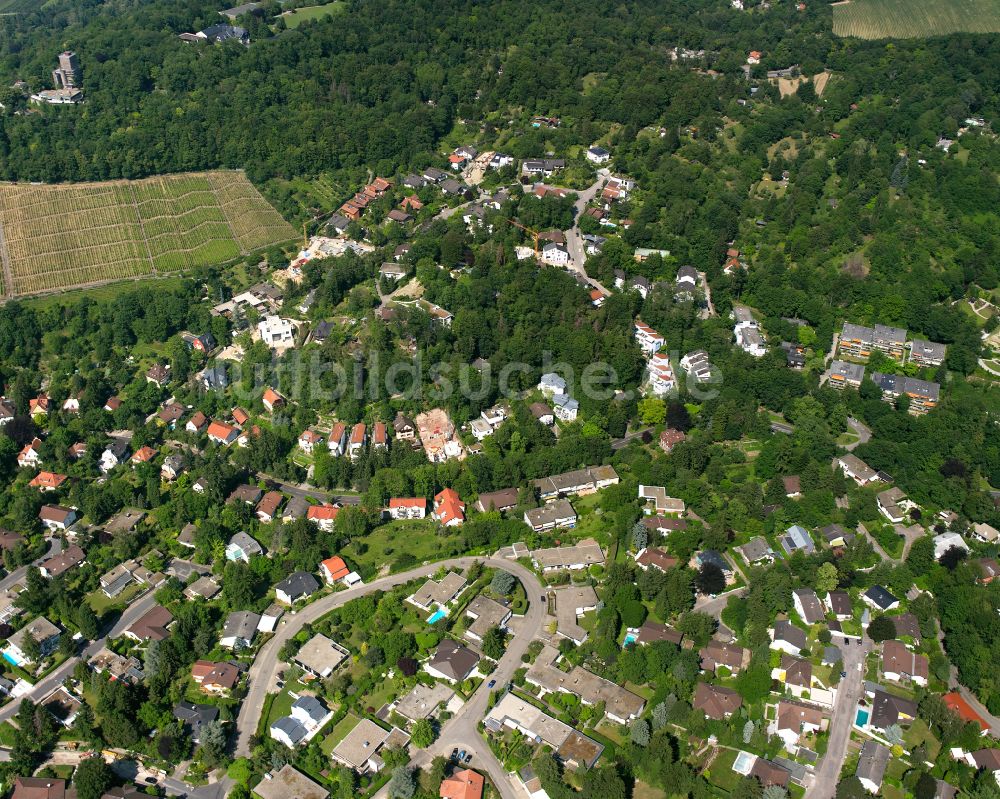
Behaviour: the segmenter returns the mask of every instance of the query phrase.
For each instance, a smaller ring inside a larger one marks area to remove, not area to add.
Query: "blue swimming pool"
[[[447,616],[447,612],[442,609],[439,609],[427,619],[428,624],[432,625],[441,619]]]
[[[858,708],[857,712],[856,717],[855,725],[859,727],[865,727],[867,724],[870,717],[870,713],[867,709]]]
[[[625,647],[636,642],[637,640],[637,635],[630,632],[626,634],[623,643],[623,647]]]
[[[2,655],[3,659],[12,665],[17,666],[23,665],[16,659],[6,652],[3,652]]]

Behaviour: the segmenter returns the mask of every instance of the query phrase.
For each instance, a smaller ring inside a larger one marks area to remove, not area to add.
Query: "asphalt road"
[[[260,476],[277,490],[291,497],[302,499],[312,498],[331,503],[338,503],[342,505],[358,505],[361,501],[361,497],[357,495],[336,495],[315,487],[307,483],[297,484],[288,483],[270,475],[261,472]]]
[[[141,616],[155,605],[154,591],[150,591],[128,607],[116,624],[102,637],[89,644],[79,655],[69,658],[47,676],[35,684],[31,691],[0,709],[0,723],[11,720],[16,714],[19,708],[21,699],[28,698],[38,702],[61,684],[71,675],[76,664],[82,658],[85,662],[102,648],[106,639],[118,637]]]
[[[858,436],[858,440],[843,447],[846,451],[852,451],[860,445],[868,442],[872,436],[872,432],[868,427],[858,420],[852,417],[847,417],[847,425],[851,432]]]
[[[832,799],[846,755],[857,704],[863,696],[864,661],[872,645],[872,641],[863,635],[860,646],[857,639],[850,639],[845,644],[836,635],[833,642],[838,644],[843,654],[843,669],[848,675],[840,680],[830,725],[827,750],[815,770],[815,780],[804,796],[808,799]]]
[[[574,205],[575,212],[573,226],[565,232],[570,258],[569,270],[577,273],[606,297],[612,293],[598,281],[587,276],[584,266],[586,259],[586,252],[582,234],[578,226],[578,222],[585,210],[587,205],[601,189],[611,172],[606,169],[600,169],[597,174],[597,180],[588,188],[578,193],[577,199]]]
[[[0,590],[4,591],[10,588],[24,579],[27,572],[28,566],[22,566],[9,573],[0,580]],[[37,565],[46,559],[62,552],[62,539],[58,537],[53,537],[49,539],[49,547],[46,553],[40,558],[34,561],[31,565]]]
[[[544,592],[535,574],[514,561],[488,558],[463,557],[425,565],[413,570],[379,579],[368,584],[327,596],[307,606],[293,616],[286,614],[275,635],[259,650],[248,676],[249,688],[237,721],[236,756],[249,755],[249,739],[256,731],[267,694],[276,688],[277,675],[283,665],[276,654],[303,627],[352,600],[376,591],[387,590],[415,579],[429,577],[441,568],[466,568],[478,560],[488,566],[505,569],[520,579],[529,599],[528,612],[518,621],[517,631],[489,679],[501,687],[511,680],[529,644],[540,633],[546,617],[547,605],[534,599]],[[453,747],[474,753],[473,767],[486,771],[503,799],[519,799],[508,779],[505,770],[478,733],[477,725],[486,713],[490,692],[487,679],[469,700],[443,727],[439,738],[431,749],[416,751],[411,760],[411,766],[422,767],[438,754],[448,755]],[[377,796],[387,795],[384,788]]]

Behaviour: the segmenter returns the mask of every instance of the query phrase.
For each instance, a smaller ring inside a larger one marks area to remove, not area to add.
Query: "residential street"
[[[32,690],[22,698],[29,698],[37,702],[61,684],[72,672],[78,660],[82,658],[86,661],[100,650],[108,637],[114,638],[120,635],[140,617],[155,605],[154,591],[150,591],[129,607],[106,635],[89,644],[79,655],[68,659],[51,673],[37,683]],[[8,703],[0,711],[0,723],[11,720],[16,714],[20,705],[20,699]]]
[[[597,175],[597,179],[591,186],[578,193],[578,198],[574,205],[574,224],[569,230],[565,231],[570,258],[568,269],[577,273],[587,280],[590,285],[597,289],[605,296],[609,296],[611,292],[598,281],[587,276],[584,267],[586,256],[584,241],[578,226],[578,222],[587,206],[600,190],[610,173],[608,169],[599,169]]]
[[[497,668],[490,676],[501,687],[510,680],[530,642],[540,633],[546,617],[546,606],[532,598],[542,595],[542,587],[532,572],[514,561],[489,558],[465,557],[426,565],[407,572],[379,579],[371,583],[325,597],[307,606],[293,616],[286,614],[274,637],[261,648],[248,675],[248,693],[242,704],[237,722],[236,756],[249,755],[249,739],[256,731],[266,695],[274,688],[282,663],[276,658],[283,645],[305,625],[314,622],[332,610],[369,593],[394,587],[416,579],[429,577],[442,567],[466,568],[478,560],[490,566],[507,570],[523,582],[529,601],[529,607]],[[445,724],[432,752],[417,752],[411,763],[418,767],[428,764],[435,753],[448,754],[454,746],[475,752],[474,765],[487,771],[504,799],[518,799],[507,779],[502,766],[478,735],[477,725],[486,712],[490,692],[485,681],[461,710]]]
[[[834,639],[843,654],[843,669],[847,675],[840,682],[830,723],[827,750],[816,769],[814,783],[806,792],[807,799],[833,799],[840,771],[846,757],[857,704],[863,696],[864,670],[865,659],[872,646],[871,640],[864,635],[860,640],[847,638],[845,642]]]
[[[24,579],[27,572],[27,566],[23,566],[9,573],[0,580],[0,590],[7,590]],[[58,537],[53,537],[49,539],[49,547],[45,555],[35,561],[32,565],[37,565],[46,559],[62,552],[62,539]]]

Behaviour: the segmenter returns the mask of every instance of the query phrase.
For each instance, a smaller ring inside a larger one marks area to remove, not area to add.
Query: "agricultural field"
[[[865,39],[898,38],[914,38],[938,36],[959,32],[981,33],[1000,32],[1000,0],[956,0],[946,3],[939,0],[845,0],[832,4],[833,32],[839,36],[852,36]]]
[[[48,185],[0,184],[0,254],[3,264],[4,288],[6,296],[25,295],[170,272],[228,261],[248,252],[295,238],[295,231],[266,201],[241,172],[221,171],[156,177],[138,181],[117,181],[88,184]]]

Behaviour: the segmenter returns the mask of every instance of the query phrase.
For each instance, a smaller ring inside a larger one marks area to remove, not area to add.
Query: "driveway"
[[[864,662],[867,655],[871,650],[872,642],[866,637],[855,639],[840,640],[836,635],[833,642],[838,644],[843,654],[843,669],[847,674],[839,684],[832,717],[830,723],[827,750],[815,770],[815,780],[805,793],[806,799],[832,799],[843,763],[846,757],[857,704],[863,696]]]

